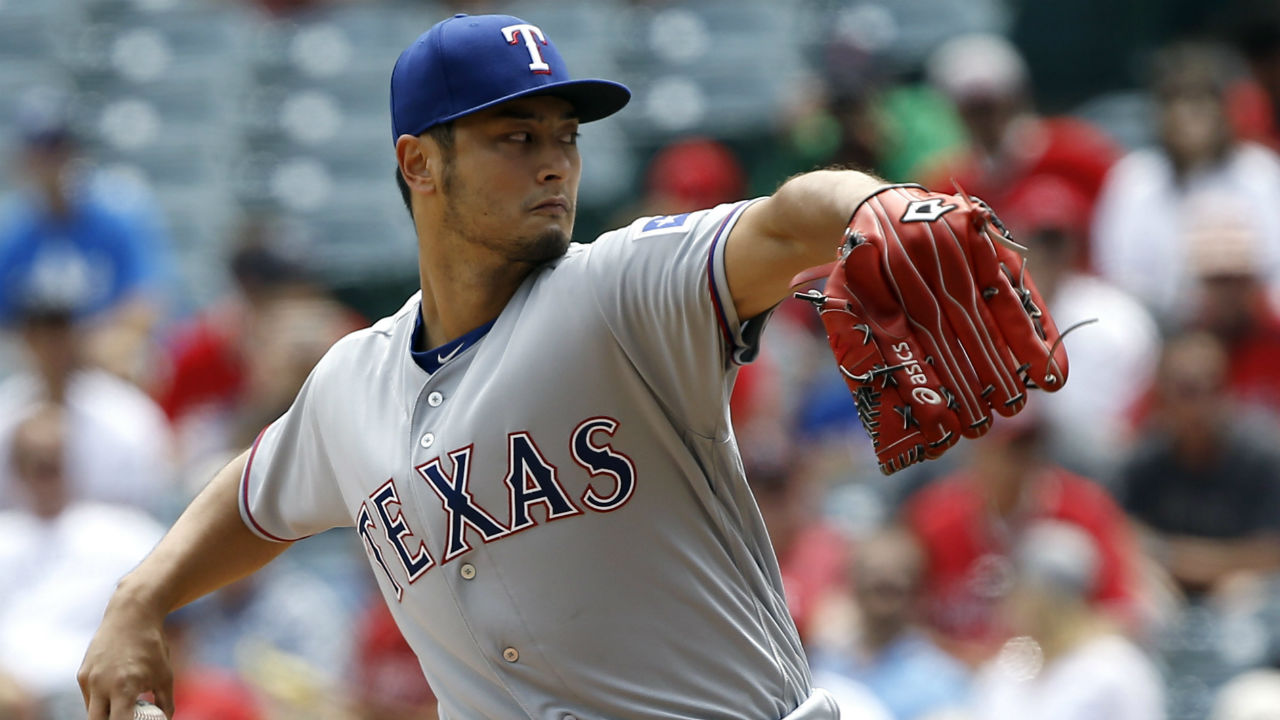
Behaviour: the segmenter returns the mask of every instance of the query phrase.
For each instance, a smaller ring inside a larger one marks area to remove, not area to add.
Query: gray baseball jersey
[[[813,699],[803,650],[783,597],[777,564],[741,466],[726,407],[737,364],[751,360],[762,320],[740,323],[727,290],[723,262],[726,235],[749,202],[681,215],[640,219],[533,271],[493,323],[428,353],[410,353],[422,331],[417,295],[393,315],[338,342],[313,371],[290,410],[259,435],[241,484],[241,510],[245,523],[264,538],[289,541],[339,526],[353,526],[363,540],[382,592],[439,698],[441,718],[720,718],[776,720],[805,702],[807,718],[836,717],[828,702]]]

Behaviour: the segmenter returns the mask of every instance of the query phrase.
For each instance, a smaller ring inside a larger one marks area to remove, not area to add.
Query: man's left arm
[[[848,170],[820,170],[792,177],[771,196],[751,205],[733,227],[726,242],[724,262],[730,293],[739,318],[752,318],[766,311],[788,296],[792,278],[804,270],[833,261],[852,213],[861,202],[886,183],[882,180],[860,172]]]

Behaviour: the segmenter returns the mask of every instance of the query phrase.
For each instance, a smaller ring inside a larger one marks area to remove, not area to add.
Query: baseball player
[[[752,360],[768,311],[788,294],[793,275],[830,260],[853,210],[884,184],[856,171],[823,171],[797,176],[768,197],[678,215],[642,218],[587,245],[570,243],[582,162],[575,144],[579,126],[621,110],[630,97],[625,86],[602,80],[573,80],[544,30],[512,16],[457,16],[433,26],[400,56],[391,77],[392,136],[401,184],[416,225],[421,290],[390,316],[339,341],[317,365],[290,409],[209,483],[147,559],[121,582],[78,674],[91,720],[126,720],[139,693],[152,692],[169,715],[173,709],[161,622],[168,612],[266,564],[298,540],[334,527],[352,527],[363,543],[381,591],[437,695],[442,719],[706,718],[819,720],[839,717],[830,695],[812,688],[806,660],[782,593],[778,567],[742,472],[726,406],[737,366]],[[953,209],[931,200],[919,212],[941,214]]]

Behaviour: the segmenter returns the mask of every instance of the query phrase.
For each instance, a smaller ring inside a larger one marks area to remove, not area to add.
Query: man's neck
[[[452,251],[452,244],[442,238],[420,243],[419,268],[422,291],[421,312],[425,331],[420,350],[437,347],[497,318],[526,277],[536,268],[532,265],[512,262],[488,253],[481,254]]]
[[[39,373],[46,392],[48,401],[58,405],[66,405],[68,390],[72,380],[73,371],[65,374],[50,372]]]
[[[46,212],[52,217],[63,220],[71,216],[73,208],[71,199],[61,186],[41,186],[38,190],[39,196]]]

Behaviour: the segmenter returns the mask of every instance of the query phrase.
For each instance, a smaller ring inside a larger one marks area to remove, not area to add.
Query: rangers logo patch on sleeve
[[[671,232],[683,229],[691,213],[684,213],[676,215],[669,215],[657,216],[649,219],[642,227],[640,231],[641,235]]]

